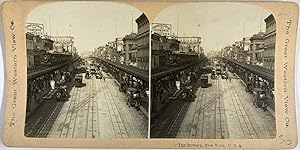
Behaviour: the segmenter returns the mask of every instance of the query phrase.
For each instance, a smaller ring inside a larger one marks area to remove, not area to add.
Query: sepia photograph
[[[4,78],[2,147],[39,148],[68,148],[185,149],[297,149],[298,140],[297,127],[297,66],[297,39],[299,12],[299,6],[296,2],[237,1],[203,1],[199,0],[189,1],[99,1],[7,1],[1,5],[1,21],[3,33],[3,72]]]
[[[189,3],[181,3],[165,8],[157,14],[151,25],[151,118],[151,138],[209,139],[272,139],[276,137],[276,125],[274,87],[275,51],[276,35],[276,22],[272,13],[266,9],[252,4],[227,2],[207,2],[203,3],[191,2]]]
[[[41,5],[33,9],[27,17],[25,26],[27,59],[27,96],[24,135],[31,138],[71,138],[102,139],[139,138],[148,138],[149,78],[149,40],[150,24],[145,14],[136,8],[127,4],[108,2],[70,2],[57,2]]]

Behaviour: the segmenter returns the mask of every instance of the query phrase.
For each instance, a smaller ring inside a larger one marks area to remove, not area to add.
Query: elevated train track
[[[254,74],[258,75],[268,80],[273,81],[274,81],[274,70],[267,69],[265,68],[261,68],[263,67],[248,64],[239,62],[235,60],[231,60],[226,58],[220,57],[216,57],[214,58],[220,59],[226,62],[232,63],[241,67],[253,73]]]
[[[148,116],[148,108],[149,102],[147,93],[149,84],[149,71],[126,65],[115,62],[109,60],[103,59],[96,57],[89,57],[89,59],[91,59],[95,60],[99,62],[107,68],[110,75],[112,75],[115,80],[118,85],[119,83],[119,89],[120,91],[128,93],[128,88],[132,88],[136,89],[141,93],[142,97],[140,109],[147,118]]]
[[[204,64],[207,60],[206,58],[198,61],[197,61],[185,64],[167,66],[162,68],[157,69],[153,69],[151,72],[151,80],[158,80],[167,76],[181,71],[194,66],[196,65],[200,65],[199,67],[203,66]]]
[[[135,77],[148,82],[149,78],[149,74],[148,70],[144,70],[134,67],[118,63],[112,61],[99,58],[95,57],[90,57],[91,59],[95,59],[107,64],[114,66],[114,67],[119,69],[120,70],[132,75]]]
[[[58,64],[53,65],[49,66],[43,66],[35,68],[32,68],[28,69],[27,78],[28,79],[33,79],[47,73],[51,72],[68,65],[75,62],[79,60],[81,58],[77,57],[79,58],[76,58],[70,61],[68,61],[58,65]]]
[[[242,89],[236,89],[233,85],[232,81],[223,80],[219,76],[218,79],[214,80],[214,84],[213,88],[201,88],[197,98],[196,103],[176,101],[172,101],[168,103],[162,108],[152,107],[152,110],[158,110],[152,113],[152,119],[157,121],[151,123],[151,137],[165,137],[172,138],[176,137],[189,138],[208,138],[225,139],[229,138],[232,129],[229,131],[227,122],[228,112],[225,111],[225,101],[227,108],[229,102],[224,98],[231,99],[234,106],[232,110],[236,112],[236,116],[235,119],[240,122],[237,125],[241,127],[241,136],[245,138],[260,138],[265,136],[268,134],[272,135],[272,132],[265,132],[266,135],[261,135],[259,130],[257,129],[257,125],[253,123],[255,119],[249,115],[244,105],[247,104],[247,107],[252,106],[251,100],[245,101],[244,95],[239,92],[246,92]],[[250,76],[254,77],[254,82],[268,82],[269,89],[271,89],[274,81],[274,71],[272,70],[248,64],[242,63],[237,61],[219,57],[214,58],[220,60],[234,69],[234,74],[242,77],[237,78],[246,82]],[[152,84],[154,84],[166,77],[171,76],[177,73],[185,70],[189,70],[189,68],[195,69],[195,65],[200,68],[204,66],[207,59],[203,60],[179,65],[170,66],[153,70],[151,76]],[[152,106],[156,106],[162,98],[157,95],[155,95],[157,99],[152,97]],[[233,82],[240,83],[239,79]],[[192,113],[194,117],[189,117]],[[160,93],[158,92],[153,92],[153,94]],[[272,110],[274,106],[270,106]],[[189,116],[186,115],[189,111]],[[274,100],[270,100],[271,103]],[[229,117],[233,117],[230,114]],[[235,134],[230,136],[236,136]],[[188,121],[184,124],[187,119]]]

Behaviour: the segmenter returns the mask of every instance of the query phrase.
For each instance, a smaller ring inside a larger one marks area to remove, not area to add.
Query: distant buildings
[[[94,55],[103,59],[105,59],[123,64],[133,66],[139,68],[139,69],[148,70],[149,66],[149,29],[150,25],[148,20],[145,14],[142,14],[135,20],[137,24],[138,28],[138,32],[137,33],[133,33],[133,32],[123,37],[119,38],[115,38],[115,40],[114,41],[110,41],[104,46],[99,46],[99,47],[95,49]]]
[[[250,64],[254,64],[258,61],[261,61],[261,53],[263,50],[261,46],[257,46],[262,43],[263,43],[263,35],[265,35],[260,33],[258,34],[256,36],[256,34],[251,37],[246,37],[239,41],[234,42],[231,46],[227,46],[223,48],[221,53],[222,57],[223,57],[239,61],[245,63]]]
[[[233,48],[232,46],[226,46],[226,47],[222,49],[221,53],[222,57],[230,59],[234,59],[234,55]]]
[[[179,50],[180,51],[190,53],[195,53],[199,54],[204,53],[201,50],[200,43],[201,45],[201,37],[192,36],[190,37],[177,37],[178,41],[180,41]]]
[[[274,70],[275,51],[276,37],[276,23],[273,15],[271,14],[264,20],[266,24],[266,31],[264,34],[263,32],[259,32],[251,37],[249,38],[245,38],[244,37],[242,41],[237,41],[231,46],[226,46],[226,47],[222,49],[222,57],[232,59],[254,65],[260,66],[264,68]]]
[[[266,24],[266,31],[264,41],[264,46],[265,44],[263,55],[264,56],[263,63],[263,67],[269,69],[274,70],[275,52],[276,34],[276,23],[273,15],[271,14],[264,20]]]
[[[53,40],[54,41],[53,46],[53,50],[57,52],[68,52],[73,53],[74,47],[74,37],[70,36],[50,36],[51,40]]]

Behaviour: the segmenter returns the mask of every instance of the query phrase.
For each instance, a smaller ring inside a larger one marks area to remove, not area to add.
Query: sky
[[[62,35],[63,36],[70,35],[74,37],[75,45],[79,53],[83,53],[85,51],[89,51],[93,50],[99,46],[107,44],[108,41],[113,41],[117,37],[124,37],[132,32],[132,25],[133,27],[133,32],[137,32],[137,25],[135,19],[139,17],[143,13],[136,8],[126,4],[109,2],[56,2],[54,3],[42,5],[32,10],[28,16],[26,22],[33,23],[40,23],[44,24],[44,31],[47,35],[58,36]]]
[[[242,40],[243,37],[250,37],[260,31],[264,32],[266,27],[265,24],[264,19],[271,14],[271,12],[261,7],[253,5],[243,3],[227,3],[223,2],[213,3],[199,3],[189,3],[174,5],[164,9],[157,15],[153,22],[163,23],[167,23],[172,25],[172,32],[177,36],[177,28],[179,22],[178,35],[181,36],[197,36],[197,31],[198,29],[198,34],[202,39],[201,45],[204,49],[206,54],[210,51],[218,51],[228,45],[232,45],[235,41]]]

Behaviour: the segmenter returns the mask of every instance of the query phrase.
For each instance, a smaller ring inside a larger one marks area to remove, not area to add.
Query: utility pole
[[[261,12],[260,25],[260,33],[262,29],[262,23],[263,13],[264,9],[263,8]]]
[[[115,39],[117,36],[117,23],[115,21]]]
[[[49,28],[49,38],[51,35],[51,27],[50,18],[50,14],[48,14],[48,18]]]
[[[133,9],[131,15],[131,20],[132,32],[133,34]]]
[[[179,36],[179,14],[178,12],[177,25],[177,39]]]
[[[198,24],[197,26],[197,38],[198,36]]]
[[[245,36],[245,24],[244,22],[243,33],[243,39]]]

